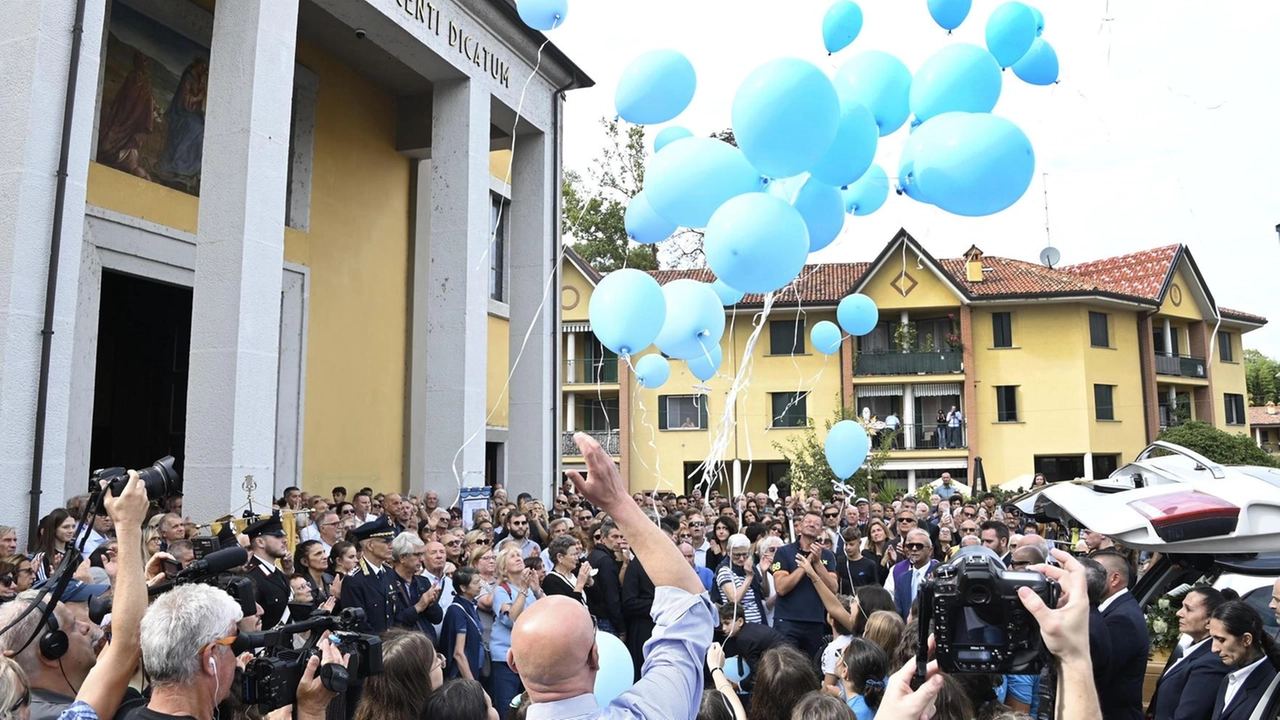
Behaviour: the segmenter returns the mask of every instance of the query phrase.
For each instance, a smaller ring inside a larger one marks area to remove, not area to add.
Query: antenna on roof
[[[1039,258],[1041,263],[1052,270],[1061,260],[1060,252],[1053,247],[1050,229],[1049,214],[1049,204],[1047,186],[1047,177],[1048,173],[1042,173],[1042,183],[1044,195],[1045,217],[1045,226],[1047,243],[1047,247],[1041,251]]]

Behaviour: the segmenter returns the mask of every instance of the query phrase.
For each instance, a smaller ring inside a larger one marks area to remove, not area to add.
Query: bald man
[[[591,618],[582,603],[566,596],[550,596],[527,608],[516,622],[507,659],[509,666],[520,675],[531,700],[526,720],[614,718],[696,718],[703,690],[702,665],[714,628],[711,604],[702,584],[675,544],[649,519],[631,498],[611,458],[595,440],[580,432],[574,436],[587,466],[587,480],[573,470],[568,473],[583,496],[611,516],[648,572],[655,589],[652,613],[655,628],[647,647],[641,680],[600,710],[592,693],[601,661]]]
[[[1106,569],[1106,582],[1102,601],[1099,608],[1113,642],[1109,679],[1099,690],[1104,720],[1141,720],[1143,713],[1142,693],[1149,650],[1149,638],[1143,613],[1136,599],[1127,590],[1130,571],[1129,560],[1117,552],[1104,550],[1091,555]]]

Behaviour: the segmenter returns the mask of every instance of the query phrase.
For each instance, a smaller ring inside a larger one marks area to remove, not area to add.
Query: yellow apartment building
[[[779,293],[750,357],[744,349],[762,310],[762,297],[750,296],[728,309],[720,375],[701,384],[677,361],[667,385],[655,390],[637,388],[627,369],[593,343],[585,306],[598,275],[571,251],[564,267],[563,320],[565,467],[576,463],[567,433],[587,429],[608,441],[633,490],[689,490],[700,478],[697,468],[707,458],[729,396],[731,379],[746,359],[752,363],[750,384],[735,398],[736,425],[722,456],[725,477],[758,492],[787,472],[787,462],[774,445],[808,423],[820,428],[840,404],[882,419],[896,415],[902,430],[884,468],[904,489],[934,481],[944,471],[966,482],[980,457],[989,485],[1045,473],[1051,480],[1102,477],[1137,454],[1167,426],[1196,418],[1232,432],[1247,433],[1242,335],[1265,324],[1263,317],[1218,307],[1188,248],[1176,245],[1060,268],[985,255],[975,246],[962,258],[936,259],[904,230],[899,232],[872,262],[806,266],[799,282]],[[834,320],[838,301],[853,292],[875,299],[882,319],[870,335],[846,340],[839,354],[827,357],[812,351],[807,331],[820,320]],[[682,277],[711,281],[709,270],[655,272],[660,284]]]

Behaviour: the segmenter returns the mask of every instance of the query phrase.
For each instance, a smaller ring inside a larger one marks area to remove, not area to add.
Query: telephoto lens
[[[138,470],[139,475],[145,486],[149,500],[156,501],[182,493],[182,479],[174,468],[174,456],[165,456],[154,462],[150,467]],[[113,493],[119,494],[113,487]]]

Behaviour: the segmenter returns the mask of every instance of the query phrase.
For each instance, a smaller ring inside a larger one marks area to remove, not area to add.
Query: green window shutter
[[[697,400],[699,411],[699,428],[704,429],[708,428],[708,407],[709,397],[706,394],[697,396]]]
[[[658,396],[658,430],[668,430],[668,421],[667,404],[668,396]]]

